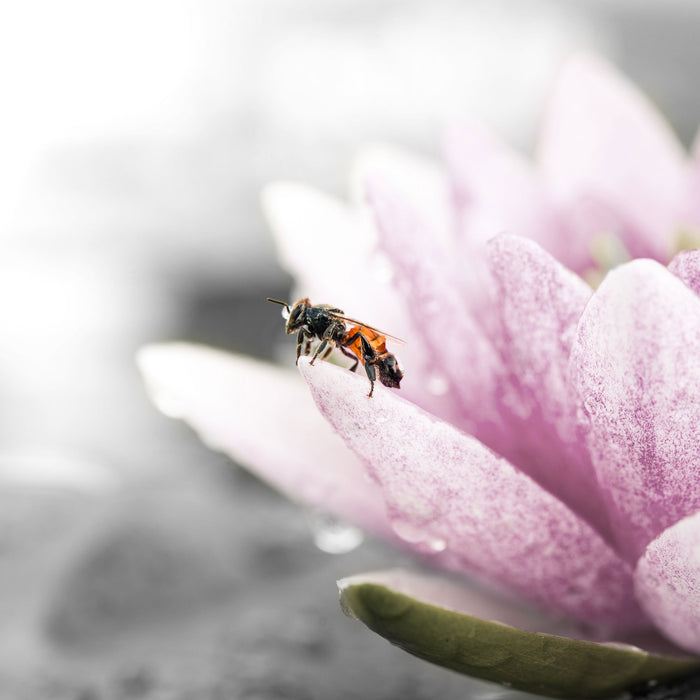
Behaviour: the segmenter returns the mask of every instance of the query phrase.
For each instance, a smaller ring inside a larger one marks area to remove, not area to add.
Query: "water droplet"
[[[397,535],[403,540],[412,544],[419,545],[418,548],[427,552],[441,552],[445,550],[447,546],[446,540],[440,537],[434,536],[424,529],[407,520],[396,519],[392,521],[392,526]]]
[[[409,521],[401,520],[392,520],[392,526],[397,535],[402,539],[410,543],[415,543],[423,541],[425,534],[422,530]]]
[[[426,542],[432,552],[441,552],[446,550],[447,544],[446,540],[442,538],[434,537],[430,537]]]
[[[446,394],[449,389],[449,380],[442,374],[434,374],[429,377],[427,386],[429,393],[430,393],[436,396],[441,396]]]
[[[321,551],[332,554],[345,554],[355,549],[364,541],[364,533],[356,527],[320,511],[310,511],[309,517],[315,544]]]

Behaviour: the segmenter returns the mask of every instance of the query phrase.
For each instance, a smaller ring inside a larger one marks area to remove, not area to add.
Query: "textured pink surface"
[[[681,518],[700,508],[700,444],[698,437],[700,416],[700,299],[683,283],[659,264],[649,260],[635,260],[609,273],[585,310],[571,357],[572,375],[578,389],[588,431],[587,438],[600,483],[607,497],[612,525],[621,549],[633,564],[654,537]]]
[[[579,277],[563,266],[533,242],[517,236],[501,235],[492,240],[488,246],[490,267],[496,288],[496,312],[502,325],[496,346],[506,368],[508,386],[502,413],[515,439],[512,451],[506,452],[496,449],[597,527],[600,532],[609,537],[607,517],[587,450],[578,435],[576,423],[576,398],[569,381],[569,357],[579,318],[592,293],[591,288]]]
[[[684,155],[674,134],[652,104],[625,79],[593,56],[579,54],[565,64],[551,94],[541,134],[539,158],[545,176],[555,197],[569,217],[573,235],[589,239],[602,232],[617,233],[633,256],[649,256],[665,261],[671,250],[671,242],[680,223],[678,217],[686,195],[686,175]],[[577,211],[584,216],[574,218]]]
[[[392,260],[396,270],[396,284],[403,297],[410,300],[409,310],[416,330],[416,336],[412,341],[429,349],[436,379],[442,379],[444,390],[460,409],[453,422],[468,431],[488,440],[498,439],[492,434],[499,422],[496,401],[496,385],[500,362],[489,339],[471,311],[468,301],[473,301],[464,291],[461,275],[470,273],[460,268],[453,252],[441,246],[408,202],[388,187],[372,182],[367,193],[376,215],[381,247]],[[498,437],[503,439],[502,431],[498,431]]]
[[[685,518],[666,530],[649,545],[637,565],[634,576],[636,592],[638,599],[653,621],[669,638],[680,646],[700,654],[700,512]]]
[[[380,485],[396,532],[419,552],[434,552],[438,561],[449,567],[486,576],[540,604],[597,625],[636,625],[645,619],[633,599],[631,570],[588,524],[529,478],[475,440],[398,397],[394,391],[378,386],[372,399],[367,397],[361,379],[327,363],[311,367],[306,359],[298,365],[311,390],[318,407],[350,447],[362,458],[371,477]]]
[[[306,387],[295,370],[286,370],[247,358],[196,345],[175,343],[145,347],[139,354],[138,363],[154,400],[174,415],[185,420],[208,446],[228,454],[264,480],[294,499],[321,508],[377,533],[393,538],[379,489],[367,480],[361,463],[318,413]]]
[[[700,295],[700,250],[692,250],[688,251],[683,251],[677,254],[672,260],[668,267],[671,272],[685,282],[696,294]]]

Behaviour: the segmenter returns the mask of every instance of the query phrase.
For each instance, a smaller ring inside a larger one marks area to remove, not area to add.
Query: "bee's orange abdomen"
[[[359,325],[350,328],[346,333],[346,337],[350,338],[356,334],[358,336],[350,343],[345,346],[359,358],[363,360],[363,354],[360,336],[364,336],[372,348],[376,351],[377,355],[381,355],[386,353],[386,341],[385,337],[372,328]]]

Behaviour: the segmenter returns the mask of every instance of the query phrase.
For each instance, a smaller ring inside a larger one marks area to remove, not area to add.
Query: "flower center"
[[[681,251],[699,249],[700,247],[700,227],[696,226],[687,225],[679,228],[674,241],[671,258]]]
[[[582,273],[582,277],[594,290],[599,286],[608,271],[632,259],[622,240],[617,235],[610,233],[601,233],[592,238],[589,250],[594,263],[595,264]],[[700,227],[688,225],[679,227],[674,239],[668,263],[678,252],[689,250],[700,249]]]
[[[619,236],[611,233],[599,233],[591,239],[590,250],[594,265],[582,273],[583,278],[595,289],[599,286],[608,271],[630,260],[631,256]]]

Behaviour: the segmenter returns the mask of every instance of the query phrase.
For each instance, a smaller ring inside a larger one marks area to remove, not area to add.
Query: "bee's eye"
[[[297,307],[293,308],[289,317],[289,321],[293,324],[297,324],[302,316],[303,310],[301,307],[297,306]]]

